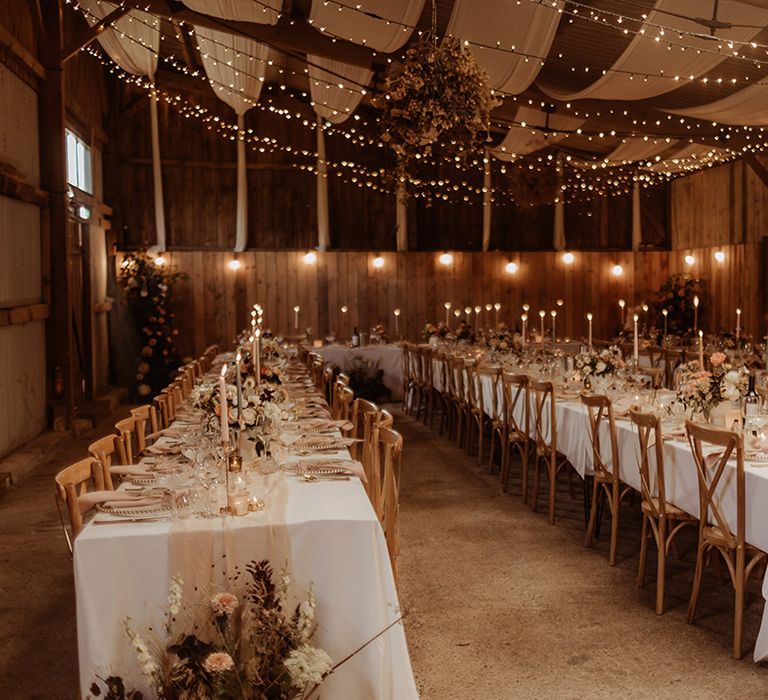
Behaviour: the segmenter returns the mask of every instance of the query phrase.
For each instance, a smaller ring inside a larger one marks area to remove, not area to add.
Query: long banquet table
[[[120,675],[147,695],[148,688],[135,663],[135,656],[122,624],[128,616],[134,629],[143,630],[161,621],[166,605],[171,577],[181,572],[187,595],[195,584],[202,590],[214,590],[219,579],[216,571],[232,572],[252,560],[269,559],[277,573],[286,565],[303,598],[310,584],[317,601],[315,643],[338,662],[398,619],[400,611],[385,540],[378,520],[359,479],[310,483],[280,472],[255,477],[250,492],[266,501],[264,510],[241,517],[196,518],[155,522],[90,522],[76,539],[74,556],[81,689],[89,689],[96,676]],[[327,678],[321,687],[321,697],[356,700],[418,698],[402,625],[398,623]]]
[[[583,478],[592,473],[592,446],[590,440],[587,412],[580,399],[560,399],[556,398],[557,447]],[[699,518],[699,493],[694,457],[686,439],[666,439],[664,445],[665,487],[667,500],[692,515]],[[745,466],[746,513],[746,541],[764,551],[768,551],[768,512],[765,507],[768,502],[768,464],[746,461]],[[616,419],[620,463],[619,470],[621,481],[640,492],[640,477],[638,465],[639,443],[636,429],[629,419],[621,417]],[[729,472],[723,477],[720,506],[731,529],[736,530],[735,460],[728,463]],[[497,384],[496,403],[493,396],[494,386],[492,376],[482,375],[483,404],[490,418],[494,404],[501,408],[503,400],[501,384]],[[753,655],[756,662],[768,659],[768,607],[766,605]],[[602,456],[608,466],[612,467],[609,427],[604,422],[600,436]],[[548,441],[550,436],[549,409],[544,412],[544,435]],[[768,571],[762,584],[763,597],[768,601]],[[524,405],[519,401],[516,418],[522,424]],[[532,418],[534,408],[532,395],[530,407]]]

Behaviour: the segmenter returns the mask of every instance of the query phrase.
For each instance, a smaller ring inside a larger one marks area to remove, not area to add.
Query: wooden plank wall
[[[742,319],[745,331],[757,336],[763,326],[758,293],[759,243],[682,251],[576,253],[574,264],[565,266],[560,254],[540,252],[511,255],[503,253],[454,253],[453,265],[441,266],[434,252],[382,253],[384,268],[373,268],[374,253],[354,251],[318,253],[317,265],[303,264],[304,251],[252,251],[237,256],[243,266],[235,273],[228,268],[232,253],[205,251],[167,253],[168,261],[190,277],[178,286],[179,350],[185,354],[198,354],[211,341],[231,345],[239,329],[246,327],[250,305],[257,302],[265,306],[265,324],[276,333],[293,333],[293,305],[300,305],[300,329],[311,327],[314,338],[335,330],[339,337],[349,337],[353,324],[364,330],[381,321],[394,334],[393,309],[401,308],[400,329],[407,338],[418,339],[424,322],[445,319],[444,301],[451,301],[454,307],[501,302],[500,320],[517,324],[523,303],[530,303],[533,317],[540,309],[553,310],[559,297],[565,302],[558,315],[558,334],[576,337],[586,333],[585,315],[590,310],[595,316],[594,335],[606,337],[615,332],[619,323],[618,298],[624,298],[631,306],[649,299],[671,273],[685,270],[684,254],[696,256],[693,272],[708,281],[710,291],[702,301],[702,325],[706,329],[734,328],[736,306],[745,310]],[[507,274],[504,266],[512,259],[520,265],[516,275]],[[725,251],[726,261],[720,264],[712,257],[715,250]],[[620,263],[625,274],[614,278],[610,269]],[[345,316],[340,310],[344,304],[350,309]],[[482,323],[489,321],[483,309]]]

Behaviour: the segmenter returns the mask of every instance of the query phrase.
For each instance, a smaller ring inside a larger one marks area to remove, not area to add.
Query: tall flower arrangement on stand
[[[703,280],[695,278],[689,273],[677,273],[670,276],[654,296],[651,304],[656,314],[656,328],[663,328],[662,311],[667,310],[667,334],[672,335],[686,335],[692,333],[694,324],[694,297],[704,298],[705,284]],[[702,327],[702,319],[700,315],[699,320],[699,327]],[[627,319],[632,318],[631,314],[627,314]],[[701,315],[701,307],[698,311]]]
[[[174,342],[179,331],[174,327],[173,292],[175,284],[187,275],[156,264],[145,250],[126,254],[120,266],[118,281],[126,300],[134,324],[141,339],[141,347],[136,363],[136,394],[144,400],[158,392],[169,383],[171,375],[181,364]]]

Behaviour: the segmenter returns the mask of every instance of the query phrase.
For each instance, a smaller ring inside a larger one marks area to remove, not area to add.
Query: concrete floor
[[[680,561],[673,560],[669,571],[668,612],[660,618],[654,614],[654,585],[641,590],[634,587],[640,527],[636,507],[625,507],[617,567],[609,568],[604,536],[593,550],[584,549],[581,482],[575,478],[576,500],[569,495],[566,479],[559,492],[558,523],[552,528],[543,513],[532,513],[519,497],[519,479],[512,481],[509,493],[502,493],[497,478],[447,441],[411,418],[397,416],[397,424],[407,445],[401,493],[401,600],[408,613],[406,626],[414,669],[424,699],[490,700],[520,698],[764,698],[768,696],[768,665],[753,665],[750,651],[741,662],[731,659],[732,596],[730,584],[717,585],[713,575],[706,576],[698,620],[693,627],[684,622],[693,567],[690,537],[681,547],[688,554]],[[52,477],[59,468],[81,457],[92,440],[108,431],[119,415],[112,416],[91,432],[53,447],[49,441],[36,469],[0,500],[0,698],[75,698],[77,659],[72,569],[53,501]],[[764,606],[758,580],[751,587],[744,642],[751,648]]]
[[[400,597],[408,616],[406,624],[412,663],[424,699],[599,698],[768,698],[768,665],[752,663],[751,654],[764,604],[760,591],[761,577],[750,586],[744,638],[749,651],[741,661],[731,659],[733,589],[726,581],[719,587],[711,571],[705,578],[696,625],[686,625],[685,618],[693,573],[695,536],[681,540],[682,561],[673,560],[668,573],[667,614],[655,616],[655,566],[650,563],[647,588],[635,588],[640,536],[639,505],[624,507],[617,566],[608,567],[606,535],[591,549],[584,549],[582,480],[574,478],[576,499],[570,496],[566,474],[562,475],[556,526],[550,526],[544,512],[534,513],[521,502],[519,478],[512,480],[508,494],[501,491],[498,478],[449,442],[413,419],[397,416],[396,426],[404,435],[406,457],[401,488]]]

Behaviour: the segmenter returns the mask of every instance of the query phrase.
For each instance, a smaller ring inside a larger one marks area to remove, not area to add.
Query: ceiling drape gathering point
[[[223,0],[182,0],[183,4],[193,11],[222,18],[223,19],[273,25],[277,23],[283,6],[283,0]]]

